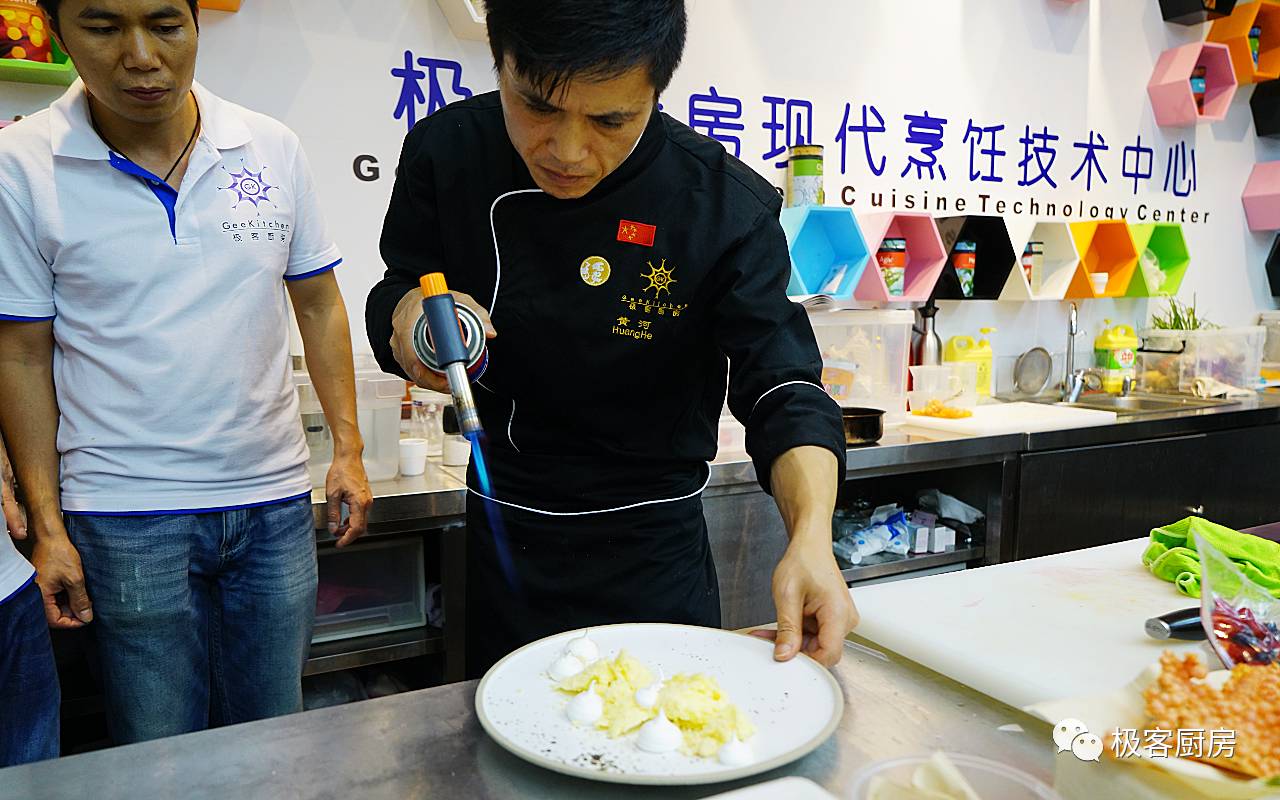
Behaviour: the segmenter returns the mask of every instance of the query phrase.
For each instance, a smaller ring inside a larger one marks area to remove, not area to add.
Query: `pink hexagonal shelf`
[[[1148,86],[1148,92],[1157,124],[1163,127],[1191,126],[1201,121],[1215,121],[1224,119],[1237,89],[1237,81],[1229,48],[1222,43],[1196,42],[1165,51],[1158,60]],[[1192,89],[1191,81],[1193,73],[1198,67],[1205,67],[1205,92],[1203,113],[1198,109]]]
[[[922,302],[929,299],[946,263],[947,251],[942,242],[935,220],[929,214],[900,212],[869,215],[858,218],[872,256],[854,292],[854,296],[857,300],[888,302]],[[906,240],[907,261],[902,296],[891,295],[876,259],[881,243],[890,237]]]
[[[1250,230],[1259,231],[1280,230],[1280,161],[1255,163],[1242,196],[1242,200]]]

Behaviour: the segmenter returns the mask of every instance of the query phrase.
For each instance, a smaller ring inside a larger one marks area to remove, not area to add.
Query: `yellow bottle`
[[[977,364],[977,391],[980,397],[990,396],[992,392],[992,378],[993,350],[987,337],[976,341],[971,336],[955,336],[948,340],[944,350],[944,362],[973,362]],[[979,330],[984,335],[996,332],[995,328],[987,327]]]
[[[1122,392],[1124,378],[1136,379],[1136,352],[1140,343],[1133,328],[1124,324],[1112,326],[1110,320],[1104,320],[1105,328],[1094,341],[1095,364],[1103,374],[1103,391],[1114,394]]]

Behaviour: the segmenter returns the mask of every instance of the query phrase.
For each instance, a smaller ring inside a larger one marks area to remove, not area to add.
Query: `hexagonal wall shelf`
[[[996,216],[969,215],[940,218],[938,222],[939,231],[948,256],[933,296],[937,299],[952,300],[991,300],[998,299],[1017,260],[1004,218]],[[970,241],[976,244],[973,295],[967,298],[962,291],[960,280],[953,263],[957,242]]]
[[[78,73],[70,59],[54,39],[51,43],[52,63],[46,63],[14,58],[0,58],[0,81],[8,81],[49,85],[71,85],[78,78]]]
[[[1227,16],[1233,11],[1237,0],[1159,0],[1163,19],[1167,22],[1191,26]]]
[[[1180,287],[1191,261],[1182,226],[1177,223],[1148,223],[1130,225],[1136,249],[1139,254],[1139,265],[1135,272],[1127,293],[1128,297],[1158,297],[1175,295]],[[1160,275],[1150,274],[1142,267],[1144,251],[1150,251],[1155,258]]]
[[[1280,298],[1280,235],[1278,235],[1274,241],[1266,261],[1266,268],[1271,292],[1274,297]]]
[[[1242,198],[1249,229],[1255,231],[1280,230],[1280,161],[1255,163],[1245,187]]]
[[[1201,121],[1215,121],[1224,119],[1237,89],[1237,84],[1229,48],[1224,44],[1197,42],[1164,51],[1158,60],[1148,86],[1148,93],[1157,124],[1166,127],[1189,126]],[[1192,73],[1199,67],[1205,67],[1205,92],[1202,113],[1197,106],[1191,85]]]
[[[1011,240],[1015,245],[1014,251],[1019,254],[1019,267],[1011,270],[999,299],[1019,301],[1032,300],[1063,300],[1072,280],[1079,268],[1080,258],[1068,224],[1060,222],[1032,222],[1014,218],[1009,221]],[[1038,276],[1034,271],[1029,277],[1022,264],[1023,254],[1030,242],[1040,242],[1043,246],[1043,262]]]
[[[1236,5],[1231,15],[1214,21],[1206,37],[1207,41],[1228,45],[1238,83],[1242,85],[1280,78],[1280,4],[1275,0],[1256,0]],[[1258,59],[1254,61],[1248,34],[1256,25],[1260,30]]]
[[[873,257],[863,273],[854,295],[858,300],[875,301],[901,301],[924,302],[931,295],[946,262],[947,253],[940,238],[935,220],[927,214],[902,212],[865,215],[860,221]],[[903,294],[899,296],[891,295],[874,255],[884,240],[890,238],[904,239],[906,243],[907,261],[905,272]]]
[[[1256,135],[1260,137],[1280,138],[1280,80],[1273,80],[1260,83],[1256,85],[1250,99],[1250,104]]]
[[[1137,267],[1138,253],[1129,225],[1123,220],[1107,220],[1103,221],[1071,223],[1071,232],[1081,256],[1081,268],[1074,276],[1066,294],[1066,298],[1079,299],[1125,296]],[[1109,277],[1106,288],[1101,292],[1096,291],[1089,276],[1096,273],[1107,273]]]
[[[805,206],[783,209],[780,220],[787,239],[792,266],[788,295],[827,294],[839,299],[851,298],[867,264],[869,252],[851,208],[840,206]]]

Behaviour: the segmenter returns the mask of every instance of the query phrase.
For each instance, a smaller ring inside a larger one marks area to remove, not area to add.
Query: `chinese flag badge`
[[[649,247],[653,246],[656,234],[656,226],[625,220],[620,220],[617,236],[617,241],[631,243]]]

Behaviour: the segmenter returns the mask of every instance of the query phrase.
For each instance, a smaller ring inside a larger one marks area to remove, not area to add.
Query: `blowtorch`
[[[416,321],[413,333],[413,343],[417,358],[433,372],[447,378],[461,434],[474,441],[483,431],[470,383],[480,378],[489,363],[483,322],[473,310],[455,302],[442,273],[432,273],[421,277],[423,315]]]

